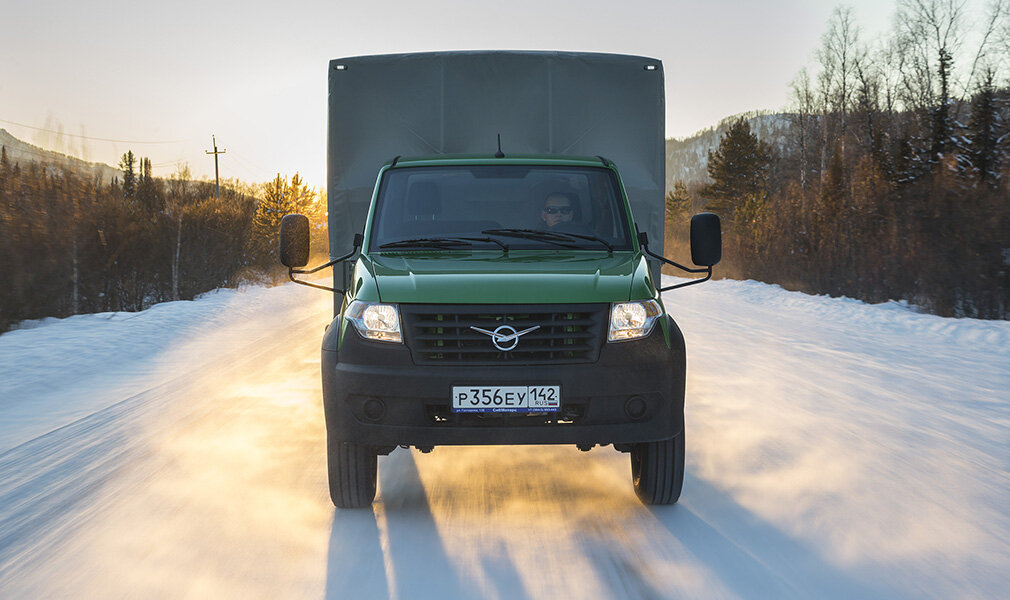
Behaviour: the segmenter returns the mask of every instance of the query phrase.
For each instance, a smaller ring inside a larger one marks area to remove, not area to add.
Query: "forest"
[[[850,8],[836,9],[823,36],[814,77],[803,69],[792,83],[792,109],[779,116],[786,134],[771,144],[759,140],[744,117],[733,119],[715,151],[708,154],[708,184],[675,183],[667,195],[668,238],[672,248],[683,248],[689,214],[702,208],[719,214],[724,224],[724,261],[716,270],[722,277],[751,278],[810,293],[852,297],[871,302],[902,300],[940,316],[1010,319],[1010,98],[1006,69],[1010,54],[1010,23],[1004,2],[994,2],[972,30],[962,2],[947,0],[910,0],[900,2],[892,34],[884,43],[864,44]]]
[[[103,182],[99,176],[85,176],[70,169],[36,161],[23,164],[9,160],[5,148],[0,149],[0,282],[0,333],[23,320],[101,312],[142,310],[158,302],[191,299],[205,291],[248,283],[275,282],[281,274],[276,256],[276,236],[281,216],[289,212],[303,212],[315,221],[314,246],[325,245],[324,199],[295,175],[289,179],[278,174],[272,182],[256,186],[231,181],[216,194],[214,182],[193,181],[185,167],[168,179],[151,177],[151,161],[127,152],[120,163],[122,176]]]

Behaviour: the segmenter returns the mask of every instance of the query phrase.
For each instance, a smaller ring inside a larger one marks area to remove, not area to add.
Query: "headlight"
[[[345,318],[353,324],[362,337],[373,340],[397,343],[402,343],[402,339],[398,311],[395,305],[352,301],[345,311]]]
[[[658,302],[654,300],[646,300],[644,301],[612,304],[609,325],[608,341],[613,342],[631,340],[649,336],[662,312]]]

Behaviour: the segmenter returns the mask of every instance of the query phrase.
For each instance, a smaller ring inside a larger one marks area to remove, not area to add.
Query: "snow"
[[[242,290],[224,289],[205,294],[196,301],[166,302],[137,313],[120,312],[92,314],[30,322],[0,336],[0,412],[0,453],[111,404],[109,397],[122,399],[198,367],[201,358],[219,358],[223,351],[243,347],[291,322],[291,313],[305,301],[303,291],[293,286],[279,289],[253,287]]]
[[[73,597],[592,598],[714,597],[719,598],[1005,598],[1010,571],[1010,322],[937,318],[896,302],[872,306],[850,299],[809,296],[750,281],[719,280],[666,293],[663,300],[684,331],[688,346],[687,421],[688,464],[683,497],[676,506],[645,508],[633,495],[627,456],[605,447],[584,454],[571,447],[439,447],[429,454],[400,450],[380,459],[380,492],[372,511],[334,511],[326,495],[317,347],[331,308],[328,294],[294,285],[214,292],[193,302],[164,303],[142,313],[91,315],[42,322],[0,336],[0,598]]]

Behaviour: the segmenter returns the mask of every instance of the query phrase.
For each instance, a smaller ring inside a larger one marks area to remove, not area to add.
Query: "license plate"
[[[560,394],[560,386],[452,386],[452,412],[555,412],[560,410],[561,399]]]

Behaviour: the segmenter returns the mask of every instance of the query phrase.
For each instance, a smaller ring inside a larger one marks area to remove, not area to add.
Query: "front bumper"
[[[335,351],[340,319],[334,319],[324,339],[322,355],[323,398],[329,441],[350,442],[380,447],[403,445],[426,447],[438,445],[526,444],[625,444],[673,438],[683,430],[685,363],[684,339],[674,320],[666,316],[666,327],[659,326],[645,339],[604,345],[597,363],[520,366],[417,366],[405,345],[366,341],[349,327],[339,351]],[[450,389],[454,385],[561,385],[562,405],[561,413],[521,414],[462,414],[450,412]]]

